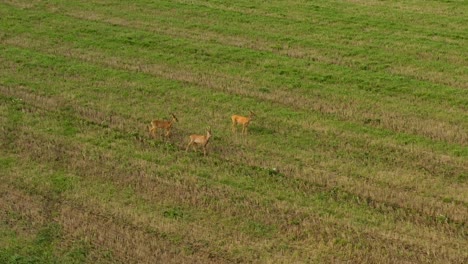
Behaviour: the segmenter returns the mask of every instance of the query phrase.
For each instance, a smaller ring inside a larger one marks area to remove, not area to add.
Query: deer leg
[[[151,131],[151,134],[154,139],[156,136],[157,128],[156,127],[152,127],[150,131]]]
[[[156,127],[155,126],[153,132],[154,130],[154,136],[156,139],[156,136],[160,137],[160,133],[158,132],[158,128]]]
[[[193,141],[190,141],[186,148],[186,152],[187,152],[189,148],[193,143]]]

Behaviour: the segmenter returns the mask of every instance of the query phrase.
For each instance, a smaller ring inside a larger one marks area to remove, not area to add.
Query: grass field
[[[98,0],[86,1],[3,0],[0,7],[0,263],[464,263],[468,263],[468,3],[464,1],[375,1],[371,0],[327,1],[219,1],[215,0],[133,1]],[[148,137],[148,127],[152,119],[169,119],[172,112],[178,117],[169,139]],[[213,133],[206,158],[201,152],[185,151],[190,134],[203,134],[209,125]],[[251,111],[256,113],[247,135],[231,133],[231,114],[247,115]]]

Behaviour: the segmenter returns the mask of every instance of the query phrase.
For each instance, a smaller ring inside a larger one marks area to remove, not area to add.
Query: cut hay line
[[[370,122],[365,125],[382,129],[388,129],[396,133],[405,133],[422,136],[432,140],[444,141],[465,146],[468,142],[468,134],[465,129],[466,123],[449,122],[438,119],[435,120],[413,116],[402,113],[379,110],[377,104],[371,103],[369,107],[361,107],[370,102],[352,101],[346,101],[340,96],[333,96],[326,101],[308,99],[303,96],[285,91],[277,91],[273,93],[266,94],[254,89],[250,81],[223,75],[196,73],[161,65],[137,66],[127,61],[123,61],[119,58],[100,58],[101,54],[82,54],[81,50],[74,54],[69,50],[63,56],[82,60],[88,63],[95,63],[118,70],[139,72],[179,82],[183,85],[188,84],[193,85],[200,89],[207,89],[211,92],[215,91],[245,97],[249,97],[266,102],[270,102],[299,111],[313,111],[330,116],[337,116],[340,120],[358,124],[366,120],[379,120],[379,122]],[[316,116],[317,113],[310,113]]]
[[[369,123],[369,125],[391,129],[397,132],[405,132],[415,134],[421,134],[432,139],[439,140],[448,140],[451,142],[465,144],[468,140],[463,123],[457,125],[461,127],[453,127],[458,122],[453,122],[449,124],[441,119],[436,120],[433,118],[414,117],[412,113],[399,113],[399,106],[395,109],[390,109],[393,114],[389,116],[385,115],[386,110],[375,111],[382,106],[375,104],[369,109],[362,109],[361,105],[366,105],[371,102],[358,100],[352,104],[344,103],[344,99],[339,96],[335,96],[324,98],[330,102],[325,103],[321,103],[322,100],[316,101],[305,100],[303,96],[298,96],[293,93],[279,91],[274,93],[267,94],[259,92],[255,92],[252,81],[239,81],[237,77],[230,77],[225,74],[217,74],[220,76],[208,76],[200,72],[193,72],[189,69],[177,68],[168,69],[168,65],[156,65],[152,62],[150,66],[140,66],[149,64],[141,61],[137,63],[120,58],[101,58],[102,54],[96,53],[82,54],[82,51],[72,52],[72,49],[67,48],[67,52],[60,51],[61,56],[69,56],[87,61],[92,57],[101,61],[108,61],[107,65],[113,67],[125,67],[121,69],[132,71],[140,71],[158,76],[183,82],[192,83],[204,87],[208,87],[219,91],[258,98],[283,104],[289,106],[298,105],[303,109],[311,109],[328,114],[336,115],[345,120],[351,120],[354,122],[362,122],[362,120],[380,120],[380,123]],[[44,44],[38,48],[43,47],[48,45]],[[58,47],[56,52],[62,48]],[[231,85],[237,88],[230,88]],[[15,43],[20,46],[23,44]],[[402,97],[401,100],[407,100]],[[408,101],[407,104],[413,104]]]
[[[322,169],[301,169],[294,166],[289,166],[281,165],[286,168],[287,176],[302,181],[306,187],[303,191],[309,192],[319,187],[319,189],[331,190],[338,188],[352,196],[357,194],[364,201],[369,199],[377,203],[377,207],[381,207],[380,205],[400,208],[412,208],[418,210],[422,215],[429,214],[435,217],[438,215],[449,215],[456,221],[462,220],[466,216],[465,211],[466,207],[459,204],[448,204],[440,201],[436,198],[432,198],[421,196],[414,196],[414,192],[403,189],[397,189],[394,185],[386,186],[379,186],[378,182],[374,182],[370,179],[356,179],[335,173],[328,172],[325,167]],[[21,90],[16,89],[12,90],[8,89],[3,89],[4,93],[10,91],[17,96],[21,96],[26,102],[42,107],[46,107],[50,111],[56,111],[58,104],[66,104],[60,98],[55,104],[53,98],[47,98],[42,101],[40,96],[20,92]],[[105,116],[107,115],[88,107],[85,112],[77,111],[79,118],[83,118],[96,124],[102,124],[102,119],[93,119],[97,116]],[[131,119],[116,116],[115,120],[119,120],[123,123],[110,124],[115,129],[127,128],[121,132],[130,133],[132,124],[138,123]],[[239,160],[229,155],[223,155],[218,157],[225,161],[229,159],[231,163],[238,164],[245,164],[244,158]],[[256,168],[260,163],[255,159],[249,158],[248,164]],[[151,166],[147,161],[136,161],[135,166]],[[149,142],[144,138],[144,135],[140,135],[134,142]],[[140,167],[142,168],[131,170],[136,172],[147,171],[144,167]],[[110,161],[113,160],[103,153],[100,157]],[[423,206],[429,202],[434,205],[430,209]],[[432,157],[426,161],[422,160],[424,164],[428,162],[434,162]],[[148,151],[147,143],[141,146]],[[56,153],[62,153],[62,150],[57,149]],[[79,164],[83,162],[73,162],[70,164]],[[463,162],[457,165],[463,167]],[[74,108],[73,102],[69,107]],[[131,165],[127,161],[125,166]],[[138,173],[135,177],[142,176]],[[144,186],[144,184],[138,184],[138,186]],[[86,113],[91,113],[90,117]]]

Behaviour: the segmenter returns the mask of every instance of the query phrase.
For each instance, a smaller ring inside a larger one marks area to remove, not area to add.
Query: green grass
[[[466,15],[468,6],[462,1],[311,1],[155,1],[93,1],[72,3],[60,1],[33,2],[12,0],[0,3],[0,200],[0,263],[113,263],[146,262],[177,263],[274,262],[285,263],[364,262],[463,263],[468,258],[466,228],[467,210],[468,104],[466,58]],[[152,119],[169,119],[172,112],[179,118],[170,139],[149,139],[147,126]],[[202,134],[209,125],[214,133],[205,158],[201,152],[185,152],[189,134]],[[257,113],[246,136],[231,133],[230,115],[247,115],[251,111]]]

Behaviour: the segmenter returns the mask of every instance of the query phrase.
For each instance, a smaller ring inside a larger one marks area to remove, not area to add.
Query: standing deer
[[[172,118],[170,121],[166,120],[152,120],[151,123],[151,127],[149,127],[149,131],[151,136],[154,138],[156,137],[156,133],[158,128],[163,129],[166,131],[165,136],[168,137],[171,135],[171,130],[173,123],[178,122],[178,120],[176,116],[172,113],[171,112]]]
[[[186,153],[191,145],[195,152],[196,150],[194,144],[197,145],[201,145],[203,149],[204,155],[205,157],[206,155],[206,147],[209,142],[210,138],[212,137],[211,128],[207,128],[206,133],[206,135],[198,135],[194,134],[189,136],[190,137],[190,141],[187,146],[186,149]]]
[[[247,134],[247,129],[250,122],[255,115],[255,113],[251,111],[248,117],[246,117],[238,115],[232,115],[231,119],[232,121],[232,129],[235,134],[237,131],[236,127],[238,124],[242,125],[242,132],[243,134]]]

